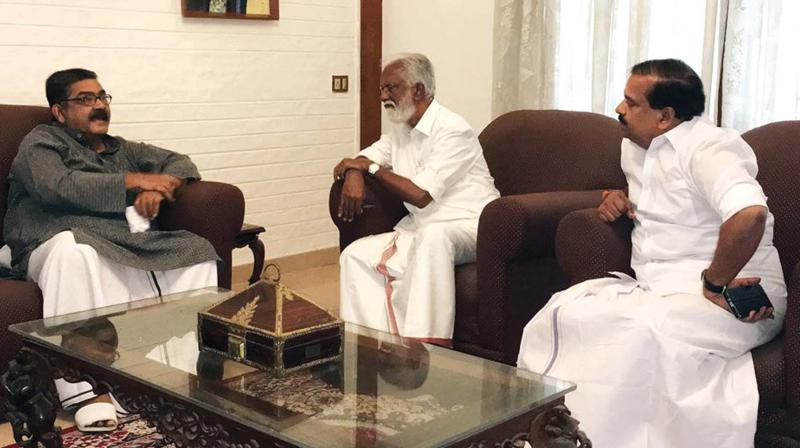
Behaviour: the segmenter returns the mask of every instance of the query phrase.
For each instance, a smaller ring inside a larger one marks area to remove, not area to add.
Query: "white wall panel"
[[[358,92],[332,94],[331,74],[349,74],[351,89],[358,86],[358,9],[356,0],[281,0],[279,21],[257,21],[185,18],[180,15],[180,0],[0,0],[0,103],[45,105],[44,79],[55,70],[79,66],[98,72],[102,84],[114,97],[111,132],[133,140],[141,140],[193,156],[205,179],[233,183],[242,189],[246,199],[246,221],[267,227],[264,239],[269,257],[277,257],[335,246],[339,237],[327,214],[327,202],[333,164],[356,151]],[[234,255],[234,264],[251,262],[249,254],[238,250]]]
[[[434,64],[436,77],[437,97],[444,105],[462,116],[479,132],[491,121],[492,69],[492,55],[494,0],[383,0],[383,40],[382,47],[384,58],[403,52],[416,52],[426,54]],[[389,124],[384,120],[384,129]]]

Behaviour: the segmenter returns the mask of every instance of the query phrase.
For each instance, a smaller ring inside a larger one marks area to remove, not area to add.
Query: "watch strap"
[[[706,273],[708,269],[702,270],[701,277],[704,288],[709,291],[716,294],[722,294],[725,290],[725,285],[720,286],[713,283],[709,281],[706,277]]]

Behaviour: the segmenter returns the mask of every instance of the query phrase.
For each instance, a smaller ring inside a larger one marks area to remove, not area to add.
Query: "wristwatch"
[[[372,162],[369,166],[367,171],[370,176],[375,176],[377,172],[382,168],[379,164]]]
[[[701,277],[704,288],[709,291],[716,294],[722,294],[726,288],[725,285],[721,286],[715,284],[706,279],[706,273],[708,269],[702,270]]]

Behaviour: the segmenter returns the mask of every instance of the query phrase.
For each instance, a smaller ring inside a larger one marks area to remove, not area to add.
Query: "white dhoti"
[[[146,271],[118,264],[101,256],[89,245],[76,243],[72,232],[66,231],[58,234],[39,246],[31,253],[27,276],[38,284],[43,293],[43,317],[49,317],[98,308],[159,295],[159,288],[162,295],[210,286],[217,286],[216,261],[210,261],[187,267],[165,271]]]
[[[780,331],[786,298],[764,285],[775,306],[776,319],[752,323],[738,321],[729,313],[698,294],[675,294],[663,297],[642,288],[631,277],[590,280],[556,294],[525,327],[518,362],[519,367],[575,382],[579,388],[566,396],[566,402],[596,447],[649,447],[753,447],[759,396],[750,349],[769,341]]]
[[[474,261],[478,220],[459,220],[426,224],[413,231],[398,228],[395,232],[369,236],[355,241],[344,250],[340,258],[340,312],[343,320],[390,333],[446,345],[451,345],[455,311],[455,283],[454,266]]]
[[[168,294],[217,285],[216,261],[210,261],[182,268],[165,271],[146,271],[118,264],[99,255],[93,247],[85,244],[76,244],[72,231],[63,231],[39,246],[31,253],[28,268],[28,277],[37,283],[43,294],[43,317],[49,317],[88,310],[155,296]],[[90,387],[88,383],[70,383],[57,379],[56,384],[61,399],[75,398],[62,404],[68,405],[74,402],[82,401],[91,396],[85,393]]]

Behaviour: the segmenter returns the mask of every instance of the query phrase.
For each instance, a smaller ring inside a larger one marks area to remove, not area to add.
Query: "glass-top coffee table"
[[[13,391],[10,403],[18,412],[12,423],[19,443],[34,438],[50,446],[60,446],[60,438],[47,414],[55,399],[51,378],[63,376],[70,381],[87,380],[100,392],[111,390],[123,406],[156,424],[160,432],[184,446],[299,447],[373,447],[494,446],[520,437],[543,437],[545,423],[564,411],[562,397],[576,387],[570,383],[435,346],[419,343],[347,324],[342,359],[277,378],[259,370],[197,349],[197,312],[232,295],[228,290],[209,288],[81,313],[13,325],[10,330],[22,336],[24,346],[3,382]]]

